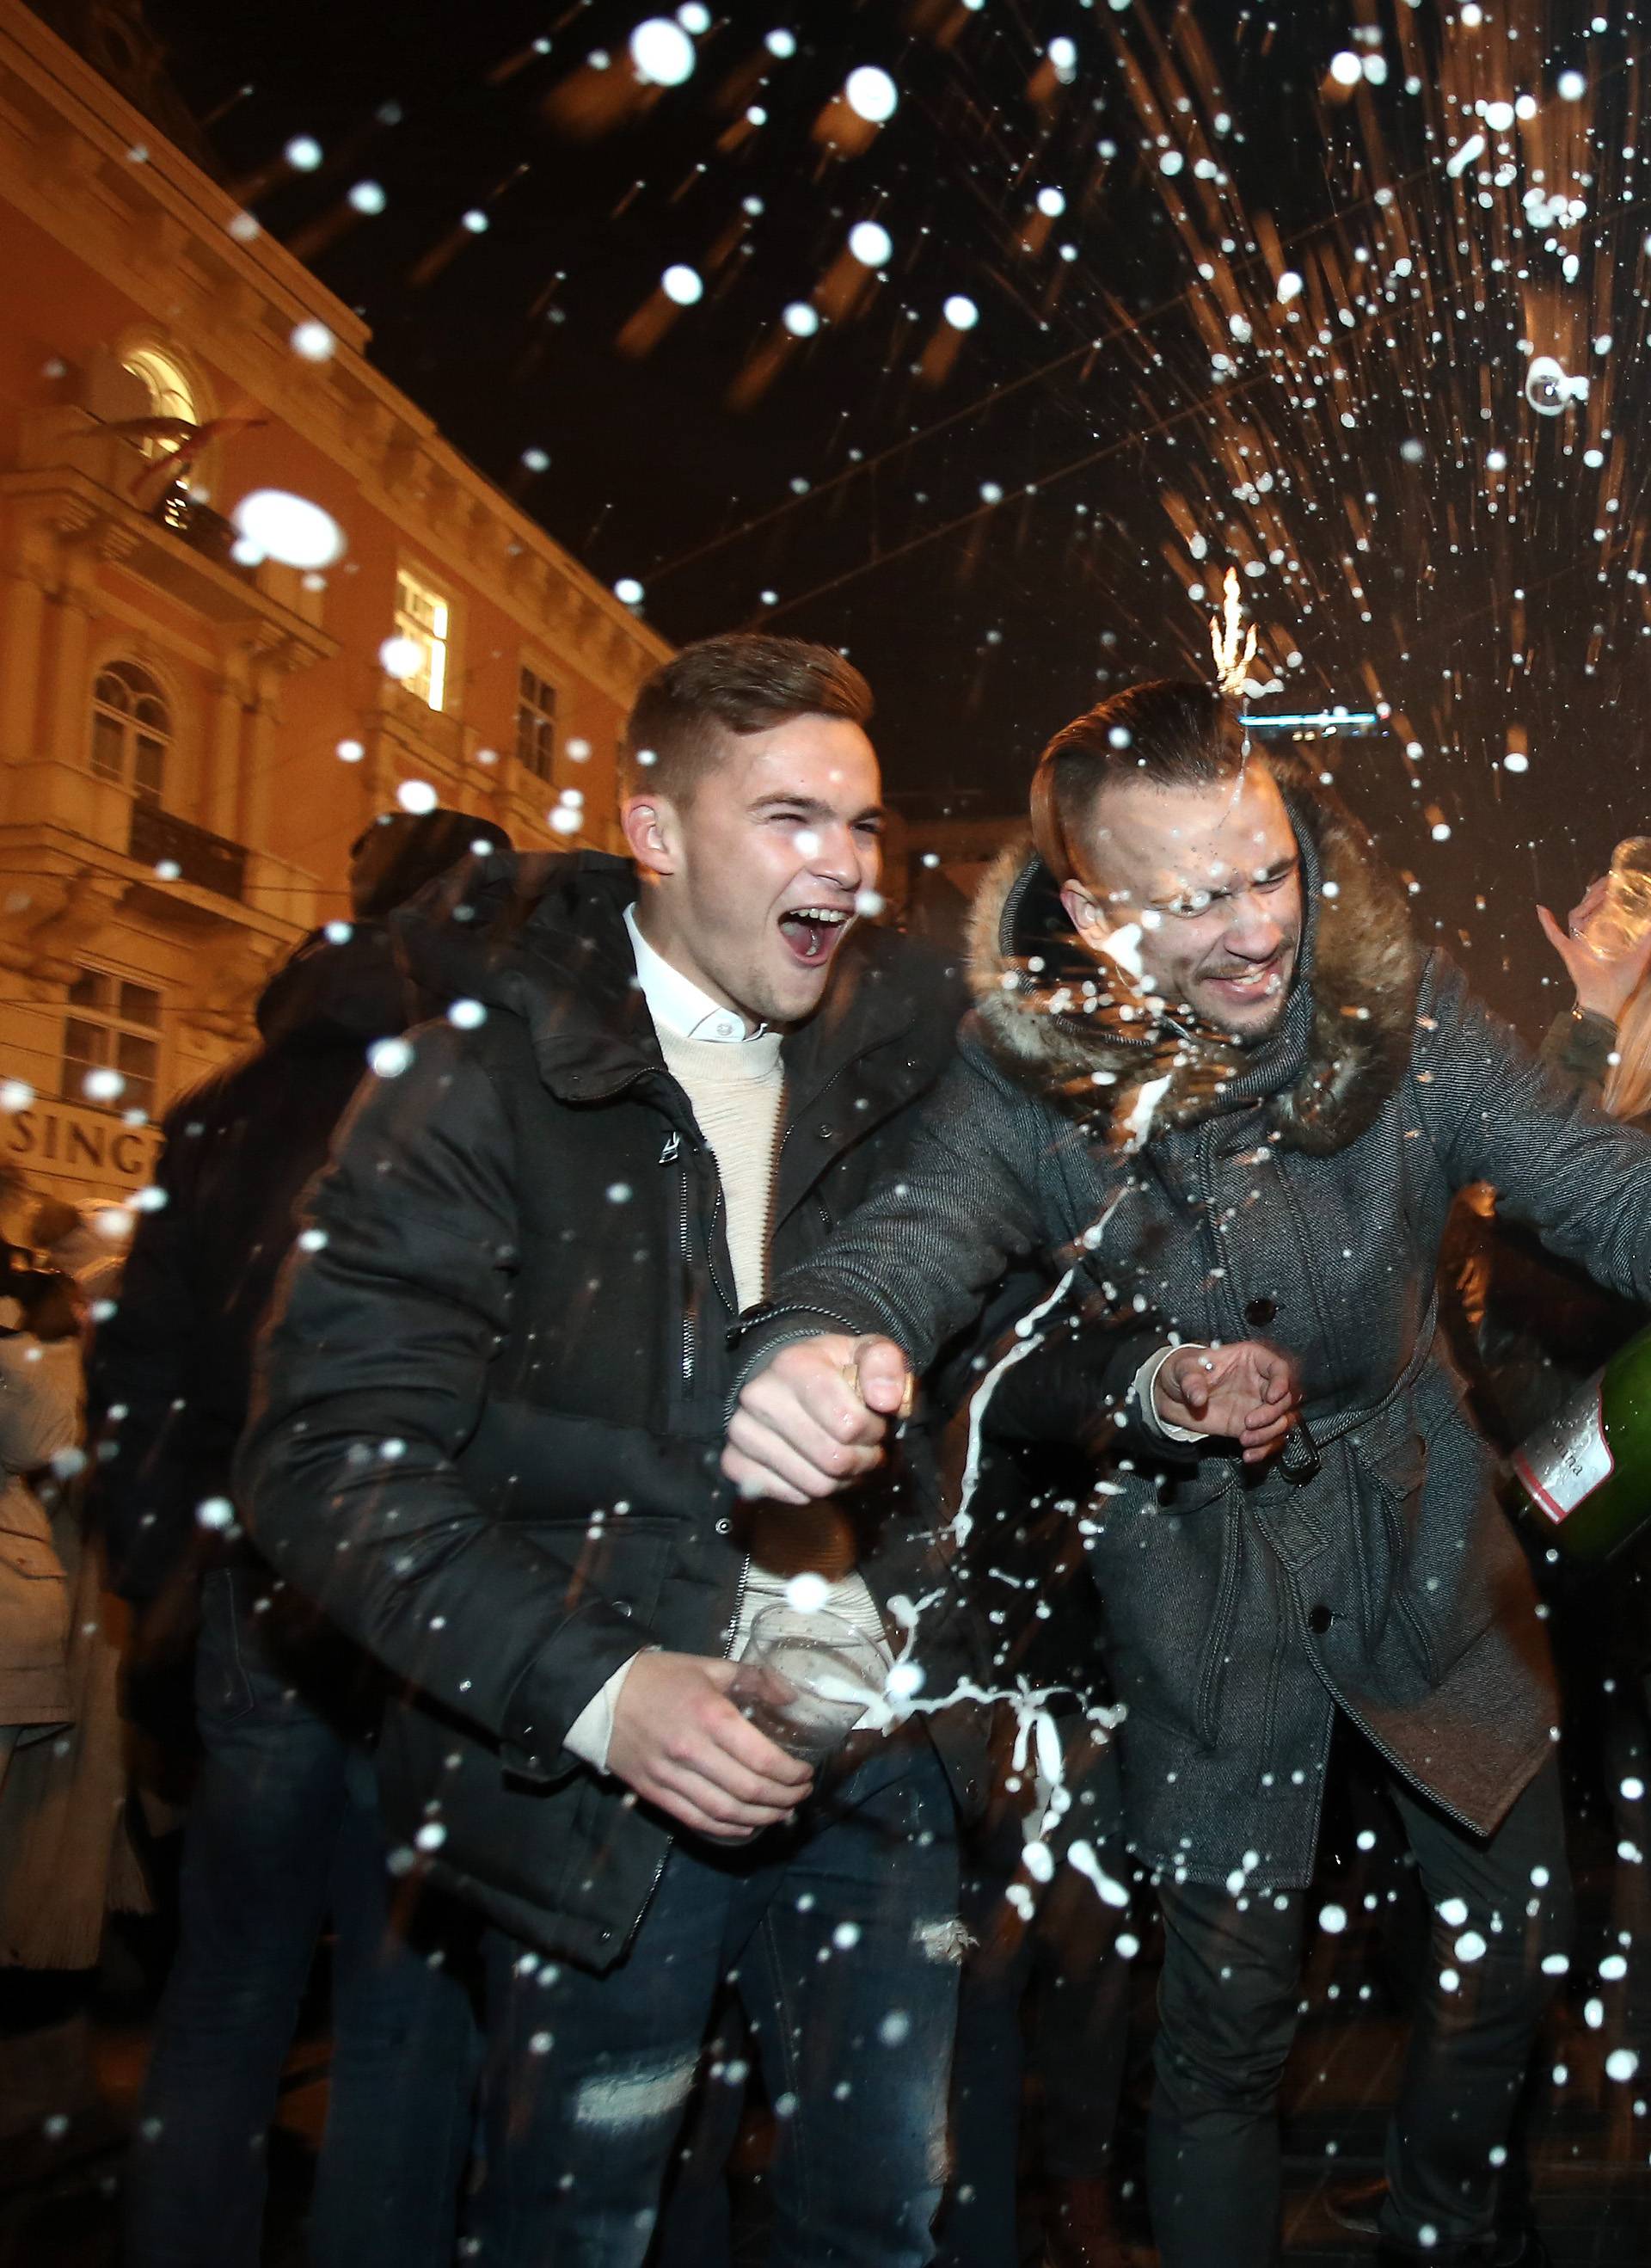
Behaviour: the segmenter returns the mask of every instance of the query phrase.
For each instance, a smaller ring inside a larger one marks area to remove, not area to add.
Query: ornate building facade
[[[150,1121],[177,1091],[247,1042],[257,990],[298,937],[347,911],[348,846],[377,813],[437,801],[495,820],[524,847],[613,843],[617,732],[639,681],[669,649],[455,451],[366,359],[364,325],[257,227],[209,176],[20,0],[0,0],[0,1165],[62,1197],[110,1199],[148,1180],[157,1142]],[[276,492],[273,535],[238,509],[260,491]]]

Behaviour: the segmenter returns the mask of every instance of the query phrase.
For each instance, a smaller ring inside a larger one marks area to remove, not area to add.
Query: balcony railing
[[[129,857],[155,869],[161,880],[177,880],[237,901],[244,901],[247,853],[244,846],[226,840],[167,813],[153,804],[139,799],[132,806],[128,849]]]
[[[238,535],[232,524],[209,506],[196,501],[180,483],[167,490],[149,516],[178,534],[202,554],[250,578],[251,570],[243,567],[231,556]]]

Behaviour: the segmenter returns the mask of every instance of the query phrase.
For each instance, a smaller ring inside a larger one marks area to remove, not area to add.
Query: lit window
[[[395,634],[417,646],[422,656],[418,668],[400,680],[407,691],[437,711],[444,708],[450,636],[450,608],[447,600],[404,568],[398,571]]]
[[[134,663],[121,661],[107,666],[96,678],[92,710],[91,763],[95,773],[130,788],[142,800],[158,805],[162,799],[166,755],[172,735],[171,715],[162,688],[147,672]]]
[[[150,416],[177,418],[196,425],[202,422],[200,409],[189,380],[177,364],[157,348],[141,347],[128,350],[122,358],[123,366],[143,383],[150,398]],[[145,455],[153,458],[171,452],[176,443],[156,436],[138,445]]]
[[[100,969],[83,968],[69,989],[61,1087],[64,1099],[76,1102],[90,1101],[105,1108],[153,1113],[158,1064],[161,996],[158,990]]]
[[[552,780],[556,739],[557,695],[554,686],[525,666],[520,670],[516,742],[517,760],[531,773],[545,783]]]

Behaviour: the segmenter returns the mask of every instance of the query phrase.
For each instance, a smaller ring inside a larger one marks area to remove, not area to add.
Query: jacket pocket
[[[1095,1577],[1103,1594],[1110,1640],[1109,1659],[1120,1697],[1131,1712],[1148,1716],[1207,1750],[1218,1743],[1230,1643],[1244,1571],[1244,1504],[1230,1483],[1192,1511],[1114,1511],[1089,1543]]]
[[[1490,1491],[1491,1454],[1467,1420],[1453,1408],[1435,1422],[1426,1437],[1413,1432],[1372,1463],[1371,1473],[1380,1503],[1389,1557],[1385,1586],[1372,1570],[1373,1636],[1379,1644],[1389,1619],[1431,1687],[1439,1685],[1495,1619],[1523,1557]]]
[[[62,1670],[67,1659],[70,1611],[66,1573],[50,1542],[12,1529],[0,1530],[0,1682],[11,1674]]]

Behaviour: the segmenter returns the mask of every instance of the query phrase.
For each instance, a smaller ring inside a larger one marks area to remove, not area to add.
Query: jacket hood
[[[319,1050],[346,1044],[357,1049],[371,1041],[402,1032],[411,1019],[414,999],[397,964],[389,932],[378,923],[339,924],[335,937],[320,929],[306,939],[268,983],[256,1006],[256,1022],[265,1046]]]
[[[469,858],[390,917],[402,965],[420,991],[443,1001],[467,998],[516,1012],[527,1027],[542,1078],[569,1100],[598,1101],[644,1071],[664,1066],[640,985],[624,913],[638,895],[636,871],[628,860],[594,850],[501,854]],[[941,1029],[948,974],[925,947],[862,924],[844,941],[819,1011],[786,1038],[787,1079],[801,1094],[823,1082],[838,1064],[884,1037],[921,1022]],[[964,1005],[959,990],[951,1020]]]
[[[1075,937],[1051,873],[1025,840],[1008,849],[982,885],[972,917],[970,982],[992,1051],[1016,1078],[1097,1127],[1119,1146],[1137,1147],[1151,1130],[1187,1126],[1258,1101],[1285,1145],[1314,1154],[1341,1150],[1364,1131],[1398,1083],[1410,1056],[1419,959],[1404,898],[1362,825],[1296,756],[1271,750],[1258,755],[1280,786],[1302,855],[1305,918],[1295,981],[1279,1030],[1249,1049],[1207,1025],[1151,1019]]]

